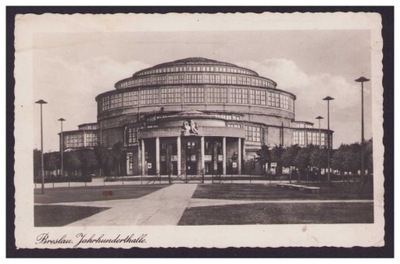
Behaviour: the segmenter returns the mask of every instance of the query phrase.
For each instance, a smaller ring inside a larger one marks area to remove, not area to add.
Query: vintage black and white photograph
[[[381,18],[378,13],[320,13],[142,14],[22,14],[15,17],[15,134],[16,244],[21,248],[179,247],[302,246],[382,246],[384,233],[383,204],[383,184],[382,53]]]

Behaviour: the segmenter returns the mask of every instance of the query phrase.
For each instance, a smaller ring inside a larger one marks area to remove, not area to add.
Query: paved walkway
[[[162,189],[137,199],[132,199],[107,201],[76,204],[78,203],[67,203],[71,205],[86,205],[107,206],[112,208],[70,224],[67,226],[117,226],[130,225],[134,226],[143,225],[177,225],[191,198],[198,184],[175,184]]]

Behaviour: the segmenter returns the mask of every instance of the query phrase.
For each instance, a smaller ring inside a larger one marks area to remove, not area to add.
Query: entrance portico
[[[190,175],[205,174],[217,174],[221,175],[230,174],[241,174],[241,169],[243,148],[244,134],[243,130],[235,127],[227,127],[224,120],[220,120],[200,112],[196,111],[195,115],[191,114],[190,119],[182,113],[175,116],[157,120],[157,126],[140,129],[138,135],[141,157],[139,157],[142,170],[142,175],[179,175],[186,174]]]
[[[206,174],[217,174],[221,175],[232,174],[241,174],[241,168],[242,158],[241,152],[242,145],[242,138],[222,137],[211,137],[195,136],[183,137],[180,136],[176,137],[158,137],[151,139],[141,139],[141,166],[143,175],[178,175],[185,174],[194,175],[203,173]]]

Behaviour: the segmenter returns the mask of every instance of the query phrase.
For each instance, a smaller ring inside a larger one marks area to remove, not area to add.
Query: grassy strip
[[[373,199],[372,190],[362,190],[351,188],[343,188],[339,186],[331,187],[321,187],[321,193],[309,193],[296,190],[279,188],[273,185],[251,184],[206,184],[198,186],[192,198],[215,199],[248,200],[283,200],[304,199],[323,200],[369,199]]]
[[[36,189],[34,199],[35,203],[51,203],[66,202],[89,201],[114,200],[117,199],[132,199],[139,198],[146,195],[163,188],[168,185],[144,185],[142,186],[128,185],[126,186],[105,186],[83,187],[79,187],[50,188],[46,189],[44,195],[41,194],[41,190]]]
[[[292,204],[243,204],[218,206],[198,207],[190,208],[186,209],[178,224],[181,225],[238,225],[261,224],[320,224],[343,223],[373,223],[373,203],[315,203],[311,204],[303,203],[294,203]]]
[[[36,227],[53,226],[63,226],[68,224],[90,216],[106,210],[110,208],[90,207],[71,206],[53,205],[43,205],[41,206],[34,206],[34,224]]]

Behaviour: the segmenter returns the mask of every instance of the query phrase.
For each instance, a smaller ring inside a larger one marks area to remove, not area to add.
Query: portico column
[[[137,151],[137,157],[138,171],[139,175],[142,171],[142,166],[141,157],[141,153],[140,140],[138,140]]]
[[[238,138],[238,174],[241,174],[242,156],[242,151],[241,142],[241,138]]]
[[[246,153],[245,144],[243,143],[242,153],[242,157],[246,157]],[[245,159],[244,158],[244,160],[245,160]]]
[[[201,168],[199,168],[203,171],[201,172],[204,172],[205,164],[205,147],[204,138],[202,135],[201,140]]]
[[[146,171],[145,160],[145,143],[143,138],[141,141],[141,159],[142,171],[142,175],[145,175]]]
[[[129,175],[130,173],[129,166],[130,168],[130,157],[129,159],[130,156],[127,152],[126,154],[126,174]]]
[[[181,138],[179,135],[177,138],[177,175],[180,175],[181,173]]]
[[[158,137],[156,137],[156,174],[158,175],[160,172],[160,138]]]
[[[222,140],[223,156],[223,161],[222,165],[223,169],[223,175],[226,175],[226,137],[223,137]]]

